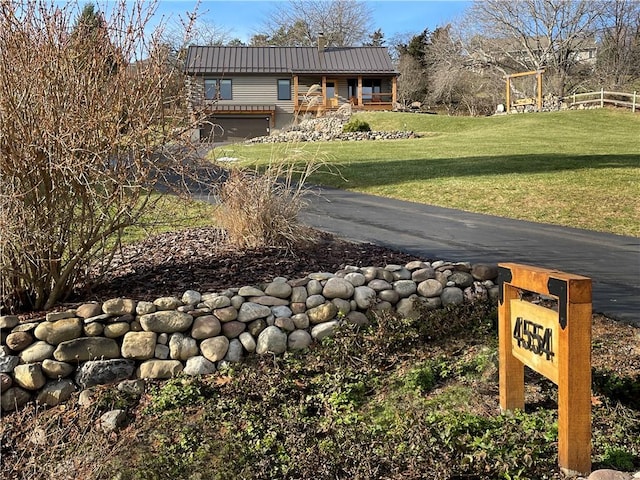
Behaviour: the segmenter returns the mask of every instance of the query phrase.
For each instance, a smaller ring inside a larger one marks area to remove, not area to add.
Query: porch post
[[[294,107],[296,112],[299,106],[299,79],[298,75],[294,75],[293,77],[293,81]]]
[[[393,109],[396,103],[397,99],[397,77],[394,76],[392,79],[392,109]]]
[[[322,92],[323,102],[323,106],[327,107],[327,99],[326,92],[327,88],[326,84],[327,82],[327,78],[326,76],[322,76]]]
[[[362,90],[362,76],[358,76],[358,83],[357,94],[358,100],[357,98],[358,106],[362,106],[363,105]]]

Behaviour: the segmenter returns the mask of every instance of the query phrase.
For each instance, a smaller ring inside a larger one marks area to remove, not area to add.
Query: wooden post
[[[323,106],[327,107],[327,87],[326,82],[327,84],[327,80],[326,76],[322,76],[322,80],[321,85],[322,89],[323,105]]]
[[[635,91],[633,92],[632,109],[632,113],[635,113],[636,108],[637,92]]]
[[[588,473],[591,468],[591,297],[591,279],[558,271],[517,264],[500,264],[499,341],[500,405],[505,411],[524,407],[524,365],[530,367],[548,378],[558,385],[558,463],[565,473]],[[558,302],[558,312],[517,299],[520,289],[556,297]]]
[[[392,109],[393,109],[397,101],[397,77],[393,77],[392,80]]]
[[[360,108],[363,104],[362,89],[362,76],[358,76],[358,90],[357,95],[358,101],[358,105]]]
[[[602,86],[601,90],[600,101],[600,107],[603,108],[604,106],[604,89]]]
[[[538,71],[536,75],[537,83],[537,104],[538,112],[542,112],[542,72]]]
[[[297,112],[299,105],[299,79],[298,75],[294,75],[293,78],[294,99],[294,107],[296,112]]]
[[[506,77],[506,112],[510,114],[511,102],[510,96],[511,84],[511,78],[508,74]]]

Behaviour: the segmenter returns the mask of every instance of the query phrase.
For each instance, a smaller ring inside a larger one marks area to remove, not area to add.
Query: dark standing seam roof
[[[185,69],[186,74],[237,74],[242,73],[281,74],[378,74],[397,75],[386,47],[352,47],[328,48],[321,52],[315,47],[246,47],[190,46],[188,50]]]

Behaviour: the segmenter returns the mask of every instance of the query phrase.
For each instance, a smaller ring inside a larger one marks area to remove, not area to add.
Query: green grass
[[[206,227],[214,225],[213,215],[216,207],[206,202],[185,199],[172,195],[163,195],[153,194],[149,207],[137,225],[127,228],[123,233],[122,242],[126,244],[133,243],[144,239],[151,235],[180,230],[187,228]]]
[[[357,118],[368,122],[374,130],[412,130],[421,136],[415,139],[362,142],[332,142],[290,145],[231,145],[215,151],[217,157],[230,156],[239,158],[245,164],[262,164],[270,160],[286,157],[299,161],[319,157],[334,168],[333,172],[318,173],[310,178],[311,182],[388,197],[500,216],[640,237],[640,115],[607,109],[474,118],[385,112],[358,114]]]

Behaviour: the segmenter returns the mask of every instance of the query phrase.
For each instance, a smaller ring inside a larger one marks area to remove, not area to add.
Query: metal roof
[[[218,46],[190,46],[188,50],[185,69],[186,74],[248,74],[252,73],[267,74],[378,74],[397,75],[386,47],[330,47],[322,51],[315,47],[252,47]]]

